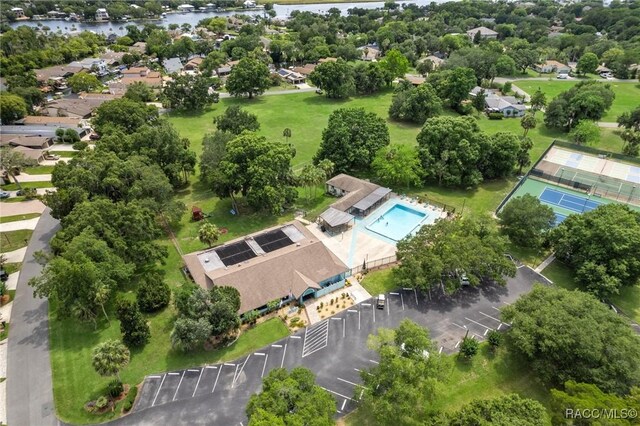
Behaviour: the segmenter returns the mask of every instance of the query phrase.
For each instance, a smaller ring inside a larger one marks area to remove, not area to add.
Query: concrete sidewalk
[[[37,200],[28,200],[30,201],[14,202],[4,202],[0,203],[0,217],[4,217],[11,216],[28,214],[35,213],[42,214],[46,207],[41,201]]]
[[[52,175],[50,174],[37,174],[31,175],[27,173],[23,172],[17,177],[17,181],[21,183],[30,182],[42,182],[51,181]]]
[[[30,219],[10,222],[4,223],[0,223],[0,232],[5,232],[19,230],[27,229],[31,230],[35,229],[36,226],[39,220],[39,217]]]
[[[5,256],[7,260],[5,261],[8,263],[17,263],[22,262],[25,256],[28,247],[24,247],[10,252],[8,252],[3,253]]]

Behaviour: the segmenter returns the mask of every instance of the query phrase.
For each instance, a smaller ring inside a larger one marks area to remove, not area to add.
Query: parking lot
[[[385,309],[376,309],[375,297],[237,360],[221,364],[210,365],[146,376],[132,414],[113,422],[120,424],[186,424],[247,425],[245,410],[249,397],[260,390],[262,378],[273,368],[305,366],[316,374],[318,384],[336,397],[337,415],[347,413],[356,408],[363,391],[361,373],[377,364],[377,355],[366,347],[367,338],[379,328],[394,328],[406,317],[428,328],[441,353],[455,353],[461,340],[467,334],[483,342],[489,330],[506,330],[510,325],[500,320],[500,309],[513,302],[522,294],[528,292],[534,282],[544,282],[543,278],[527,267],[520,267],[515,278],[509,279],[507,287],[491,285],[478,288],[466,288],[453,296],[431,295],[406,288],[386,294]]]

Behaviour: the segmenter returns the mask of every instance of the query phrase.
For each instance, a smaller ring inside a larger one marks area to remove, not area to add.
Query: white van
[[[380,309],[384,309],[385,305],[385,295],[383,294],[379,294],[377,298],[376,305],[377,308]]]

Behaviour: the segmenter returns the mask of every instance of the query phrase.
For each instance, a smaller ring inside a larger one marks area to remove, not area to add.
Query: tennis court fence
[[[539,169],[533,169],[530,171],[530,175],[549,181],[571,187],[579,190],[588,191],[592,190],[592,186],[581,182],[565,178],[551,174],[545,172]]]

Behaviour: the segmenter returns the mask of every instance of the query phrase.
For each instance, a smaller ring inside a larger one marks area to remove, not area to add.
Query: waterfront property
[[[210,290],[214,285],[223,286],[232,286],[239,291],[241,298],[240,314],[253,310],[265,310],[269,302],[287,303],[293,301],[303,303],[306,299],[322,295],[336,288],[343,286],[349,268],[333,253],[298,221],[294,221],[287,224],[255,233],[229,242],[223,245],[183,256],[187,272],[199,286]]]

